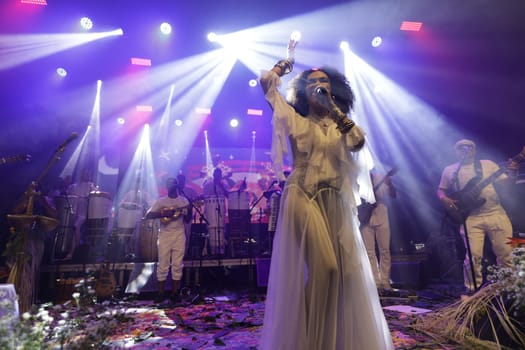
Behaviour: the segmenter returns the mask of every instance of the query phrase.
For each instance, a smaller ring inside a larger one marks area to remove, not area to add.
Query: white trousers
[[[170,265],[172,270],[171,272],[173,280],[181,280],[183,269],[183,260],[185,249],[186,237],[183,229],[176,233],[163,231],[159,231],[159,237],[157,242],[158,254],[157,277],[157,281],[166,281]]]
[[[510,262],[510,256],[512,249],[511,245],[507,243],[512,236],[512,225],[507,215],[503,212],[498,212],[494,214],[479,216],[469,216],[466,222],[468,239],[472,255],[476,285],[479,289],[482,283],[482,263],[485,235],[490,239],[493,251],[497,258],[498,265],[509,266]],[[474,283],[473,283],[469,257],[467,251],[464,263],[464,284],[469,290],[474,291]],[[464,228],[462,225],[461,234],[466,245]]]
[[[379,224],[367,224],[361,228],[361,232],[369,260],[371,265],[375,283],[378,288],[390,288],[391,261],[390,244],[391,235],[389,221],[388,219]],[[376,253],[376,241],[379,254],[379,263],[378,261]]]

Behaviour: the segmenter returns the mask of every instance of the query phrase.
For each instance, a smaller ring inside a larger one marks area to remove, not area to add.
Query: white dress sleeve
[[[283,173],[284,158],[289,154],[287,139],[291,131],[295,128],[294,123],[294,118],[290,118],[296,111],[288,104],[277,88],[282,84],[279,77],[274,71],[263,71],[260,78],[261,82],[267,86],[267,90],[265,97],[269,103],[273,111],[272,122],[272,140],[271,157],[274,170],[280,181],[286,180]]]

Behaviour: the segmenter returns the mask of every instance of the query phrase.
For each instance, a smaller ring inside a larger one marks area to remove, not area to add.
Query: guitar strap
[[[452,178],[452,182],[455,189],[455,191],[460,191],[459,177],[458,176],[460,169],[462,165],[460,161],[458,164],[458,168],[456,170],[453,174]],[[481,179],[483,175],[481,163],[477,158],[474,163],[474,168],[476,176],[474,177]]]

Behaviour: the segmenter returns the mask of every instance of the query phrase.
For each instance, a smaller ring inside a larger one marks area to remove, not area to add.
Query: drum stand
[[[195,210],[199,216],[199,222],[202,226],[203,222],[207,226],[209,223],[202,212],[200,211],[198,207],[194,205],[192,200],[185,195],[184,192],[181,193],[189,200],[190,204],[190,210],[196,209]],[[194,245],[194,239],[192,230],[190,228],[190,238],[189,236],[190,241],[188,245],[188,250],[185,255],[187,254],[187,255],[193,259],[195,257],[192,250],[193,248],[192,242]],[[204,246],[202,249],[200,247],[198,256],[200,261],[200,265],[202,265],[203,253]],[[200,237],[206,239],[207,233],[206,231],[206,234]],[[200,231],[199,234],[203,234]]]
[[[464,262],[465,255],[467,251],[460,257],[457,245],[457,239],[461,240],[461,244],[464,245],[464,241],[460,234],[459,230],[460,228],[453,224],[448,220],[446,215],[442,216],[440,233],[446,244],[446,249],[443,251],[449,252],[451,256],[446,256],[444,260],[448,262],[453,261],[443,273],[440,273],[439,280],[445,281],[449,280],[451,274],[453,280],[459,279],[458,278],[457,274],[463,285],[463,273],[465,269]],[[467,249],[466,245],[464,248]]]
[[[276,182],[272,182],[265,192],[264,191],[258,199],[253,203],[251,208],[250,209],[250,213],[262,199],[263,198],[267,198],[265,199],[270,200],[270,196],[275,192],[270,190]],[[269,231],[267,231],[266,234],[267,246],[265,252],[266,253],[271,255],[272,243],[272,238]],[[261,218],[261,213],[259,216],[259,227],[261,227],[261,223],[262,219]],[[263,250],[259,246],[260,251]]]
[[[199,263],[195,272],[194,270],[194,276],[195,286],[194,295],[191,300],[191,304],[196,304],[200,302],[204,298],[203,295],[205,294],[200,284],[201,269],[203,266],[203,250],[206,245],[208,235],[207,228],[205,234],[203,229],[202,232],[196,232],[199,236],[196,238],[192,227],[190,231],[190,242],[188,246],[189,251],[192,261],[195,256],[193,251],[196,240],[198,244],[198,255]],[[195,206],[191,200],[190,202],[191,207],[195,209],[199,216],[199,222],[201,226],[204,224],[206,229],[209,223],[203,213]],[[186,289],[188,294],[191,294],[191,287],[185,287],[180,290]],[[190,275],[187,275],[187,280],[189,286],[190,284]],[[200,244],[201,243],[200,239],[204,239],[202,248]]]
[[[215,227],[215,232],[217,240],[217,245],[216,249],[219,251],[215,251],[214,254],[217,258],[218,263],[219,267],[221,265],[221,261],[224,254],[224,248],[222,247],[221,236],[221,228],[219,224],[216,229]],[[219,201],[217,201],[216,207],[218,222],[220,223],[221,221],[222,215]]]

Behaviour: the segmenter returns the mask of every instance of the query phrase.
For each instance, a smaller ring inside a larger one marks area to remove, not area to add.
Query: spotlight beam
[[[2,48],[0,48],[0,70],[3,70],[63,51],[100,39],[117,35],[122,35],[122,30],[108,32],[98,33],[62,34],[33,34],[27,35],[23,34],[5,35],[0,35],[0,42],[2,42]]]

